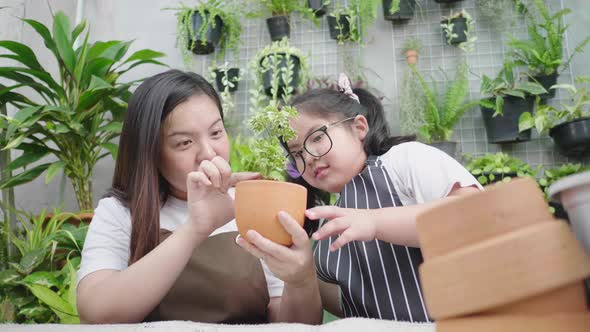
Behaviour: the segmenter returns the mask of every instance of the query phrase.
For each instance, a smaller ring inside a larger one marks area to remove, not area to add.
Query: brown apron
[[[146,321],[173,320],[180,320],[213,323],[238,324],[251,324],[268,322],[267,315],[267,308],[269,301],[269,295],[265,276],[260,261],[238,246],[235,241],[238,232],[228,232],[209,237],[198,247],[171,289],[161,302],[146,319]],[[160,242],[164,241],[172,232],[162,229],[160,233]]]

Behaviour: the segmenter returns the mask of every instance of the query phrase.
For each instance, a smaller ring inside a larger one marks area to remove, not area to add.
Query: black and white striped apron
[[[423,261],[420,249],[396,245],[378,240],[362,242],[354,240],[333,253],[328,248],[337,236],[314,243],[314,255],[318,276],[321,280],[340,285],[342,310],[345,317],[365,317],[403,321],[418,322],[430,321],[422,296],[418,276],[418,267]],[[337,205],[343,208],[374,209],[402,205],[389,174],[377,156],[372,156],[365,162],[367,166],[363,172],[352,179],[341,192]]]

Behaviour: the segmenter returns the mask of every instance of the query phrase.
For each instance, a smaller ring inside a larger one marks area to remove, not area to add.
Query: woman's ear
[[[358,136],[361,141],[363,141],[367,135],[369,130],[369,127],[367,119],[362,115],[357,115],[354,119],[352,124],[353,132]]]

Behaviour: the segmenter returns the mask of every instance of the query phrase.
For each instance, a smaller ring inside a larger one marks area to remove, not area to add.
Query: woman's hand
[[[291,236],[293,241],[293,245],[288,247],[275,243],[253,230],[249,230],[247,234],[247,241],[241,237],[237,240],[239,245],[253,255],[264,260],[268,267],[275,276],[283,281],[290,286],[298,288],[304,287],[315,282],[316,275],[311,246],[306,232],[288,213],[281,211],[278,215],[279,221],[285,229]]]
[[[311,236],[315,240],[322,240],[334,235],[338,234],[339,236],[335,241],[331,243],[330,250],[333,251],[337,250],[346,244],[352,241],[368,241],[376,239],[377,229],[377,221],[373,214],[376,210],[370,210],[350,209],[333,206],[320,206],[307,210],[305,213],[308,218],[312,220],[325,219],[330,220]]]
[[[224,225],[228,222],[234,219],[233,199],[228,195],[228,189],[237,183],[244,180],[252,180],[260,177],[259,173],[232,173],[230,166],[223,158],[217,156],[210,160],[206,160],[200,163],[198,171],[187,174],[187,200],[189,212],[189,221],[193,223],[197,233],[203,236],[208,236],[216,229]]]

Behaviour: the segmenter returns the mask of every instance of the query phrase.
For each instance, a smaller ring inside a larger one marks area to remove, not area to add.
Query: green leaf
[[[16,120],[21,123],[26,121],[28,119],[34,114],[38,112],[41,108],[41,106],[35,106],[33,107],[27,107],[20,110],[16,113],[13,119]]]
[[[116,160],[118,155],[118,145],[117,145],[113,143],[103,143],[105,144],[101,144],[101,147],[107,150],[111,155],[114,160]]]
[[[57,314],[61,321],[71,319],[73,315],[73,317],[77,317],[76,313],[72,306],[64,300],[53,291],[44,286],[36,285],[26,285],[29,289],[40,301],[49,306],[50,309]]]
[[[21,270],[20,272],[24,274],[29,274],[37,267],[42,263],[47,254],[45,249],[37,249],[27,253],[24,257],[22,257],[19,263]]]
[[[532,95],[537,95],[545,93],[547,93],[547,90],[543,88],[540,84],[533,82],[522,82],[518,87],[518,89]]]
[[[1,287],[12,286],[17,285],[17,281],[21,278],[21,276],[16,270],[12,269],[8,269],[0,271],[0,289]]]
[[[90,84],[87,89],[89,90],[93,90],[108,89],[113,87],[112,85],[99,77],[92,75]]]
[[[20,156],[8,165],[8,170],[14,170],[19,168],[26,167],[31,164],[39,160],[48,154],[48,151],[39,150],[30,152],[26,151]]]
[[[0,40],[0,46],[11,51],[18,56],[14,59],[23,64],[31,69],[39,71],[44,71],[43,67],[40,64],[35,54],[32,49],[25,45],[14,41],[8,40]]]
[[[22,282],[27,285],[38,285],[43,286],[48,288],[55,287],[59,288],[60,284],[56,277],[54,273],[46,271],[38,271],[32,273],[24,278]]]
[[[524,112],[519,118],[519,132],[521,132],[532,128],[534,124],[533,119],[533,118],[530,112]]]
[[[67,300],[74,310],[76,314],[78,314],[77,310],[76,299],[76,292],[77,274],[75,269],[71,261],[69,259],[66,264],[68,269],[69,275],[69,286],[67,294]]]
[[[72,32],[71,36],[71,40],[73,43],[77,39],[80,34],[86,27],[86,21],[84,20],[76,26]]]
[[[16,148],[23,142],[27,135],[25,134],[21,134],[21,135],[14,139],[10,141],[7,144],[2,150],[9,150],[15,148]]]
[[[45,184],[46,184],[50,183],[52,179],[53,179],[59,170],[63,170],[65,166],[65,164],[63,161],[59,161],[52,164],[51,165],[47,170],[46,176],[45,179]]]
[[[73,75],[76,63],[76,59],[74,51],[73,51],[70,37],[71,37],[70,33],[71,31],[69,19],[64,13],[60,11],[55,15],[54,20],[53,29],[53,33],[57,47],[58,52],[67,70]]]
[[[46,26],[39,22],[35,20],[29,19],[21,19],[28,24],[40,35],[44,42],[45,46],[53,52],[56,57],[58,56],[57,48],[49,30]]]
[[[128,63],[137,60],[152,60],[158,58],[165,57],[166,55],[165,53],[159,52],[149,49],[142,49],[132,54],[124,63]]]
[[[0,189],[4,189],[14,187],[21,184],[30,182],[36,178],[48,168],[52,163],[47,163],[45,164],[39,165],[33,168],[23,172],[4,181],[0,182]]]

